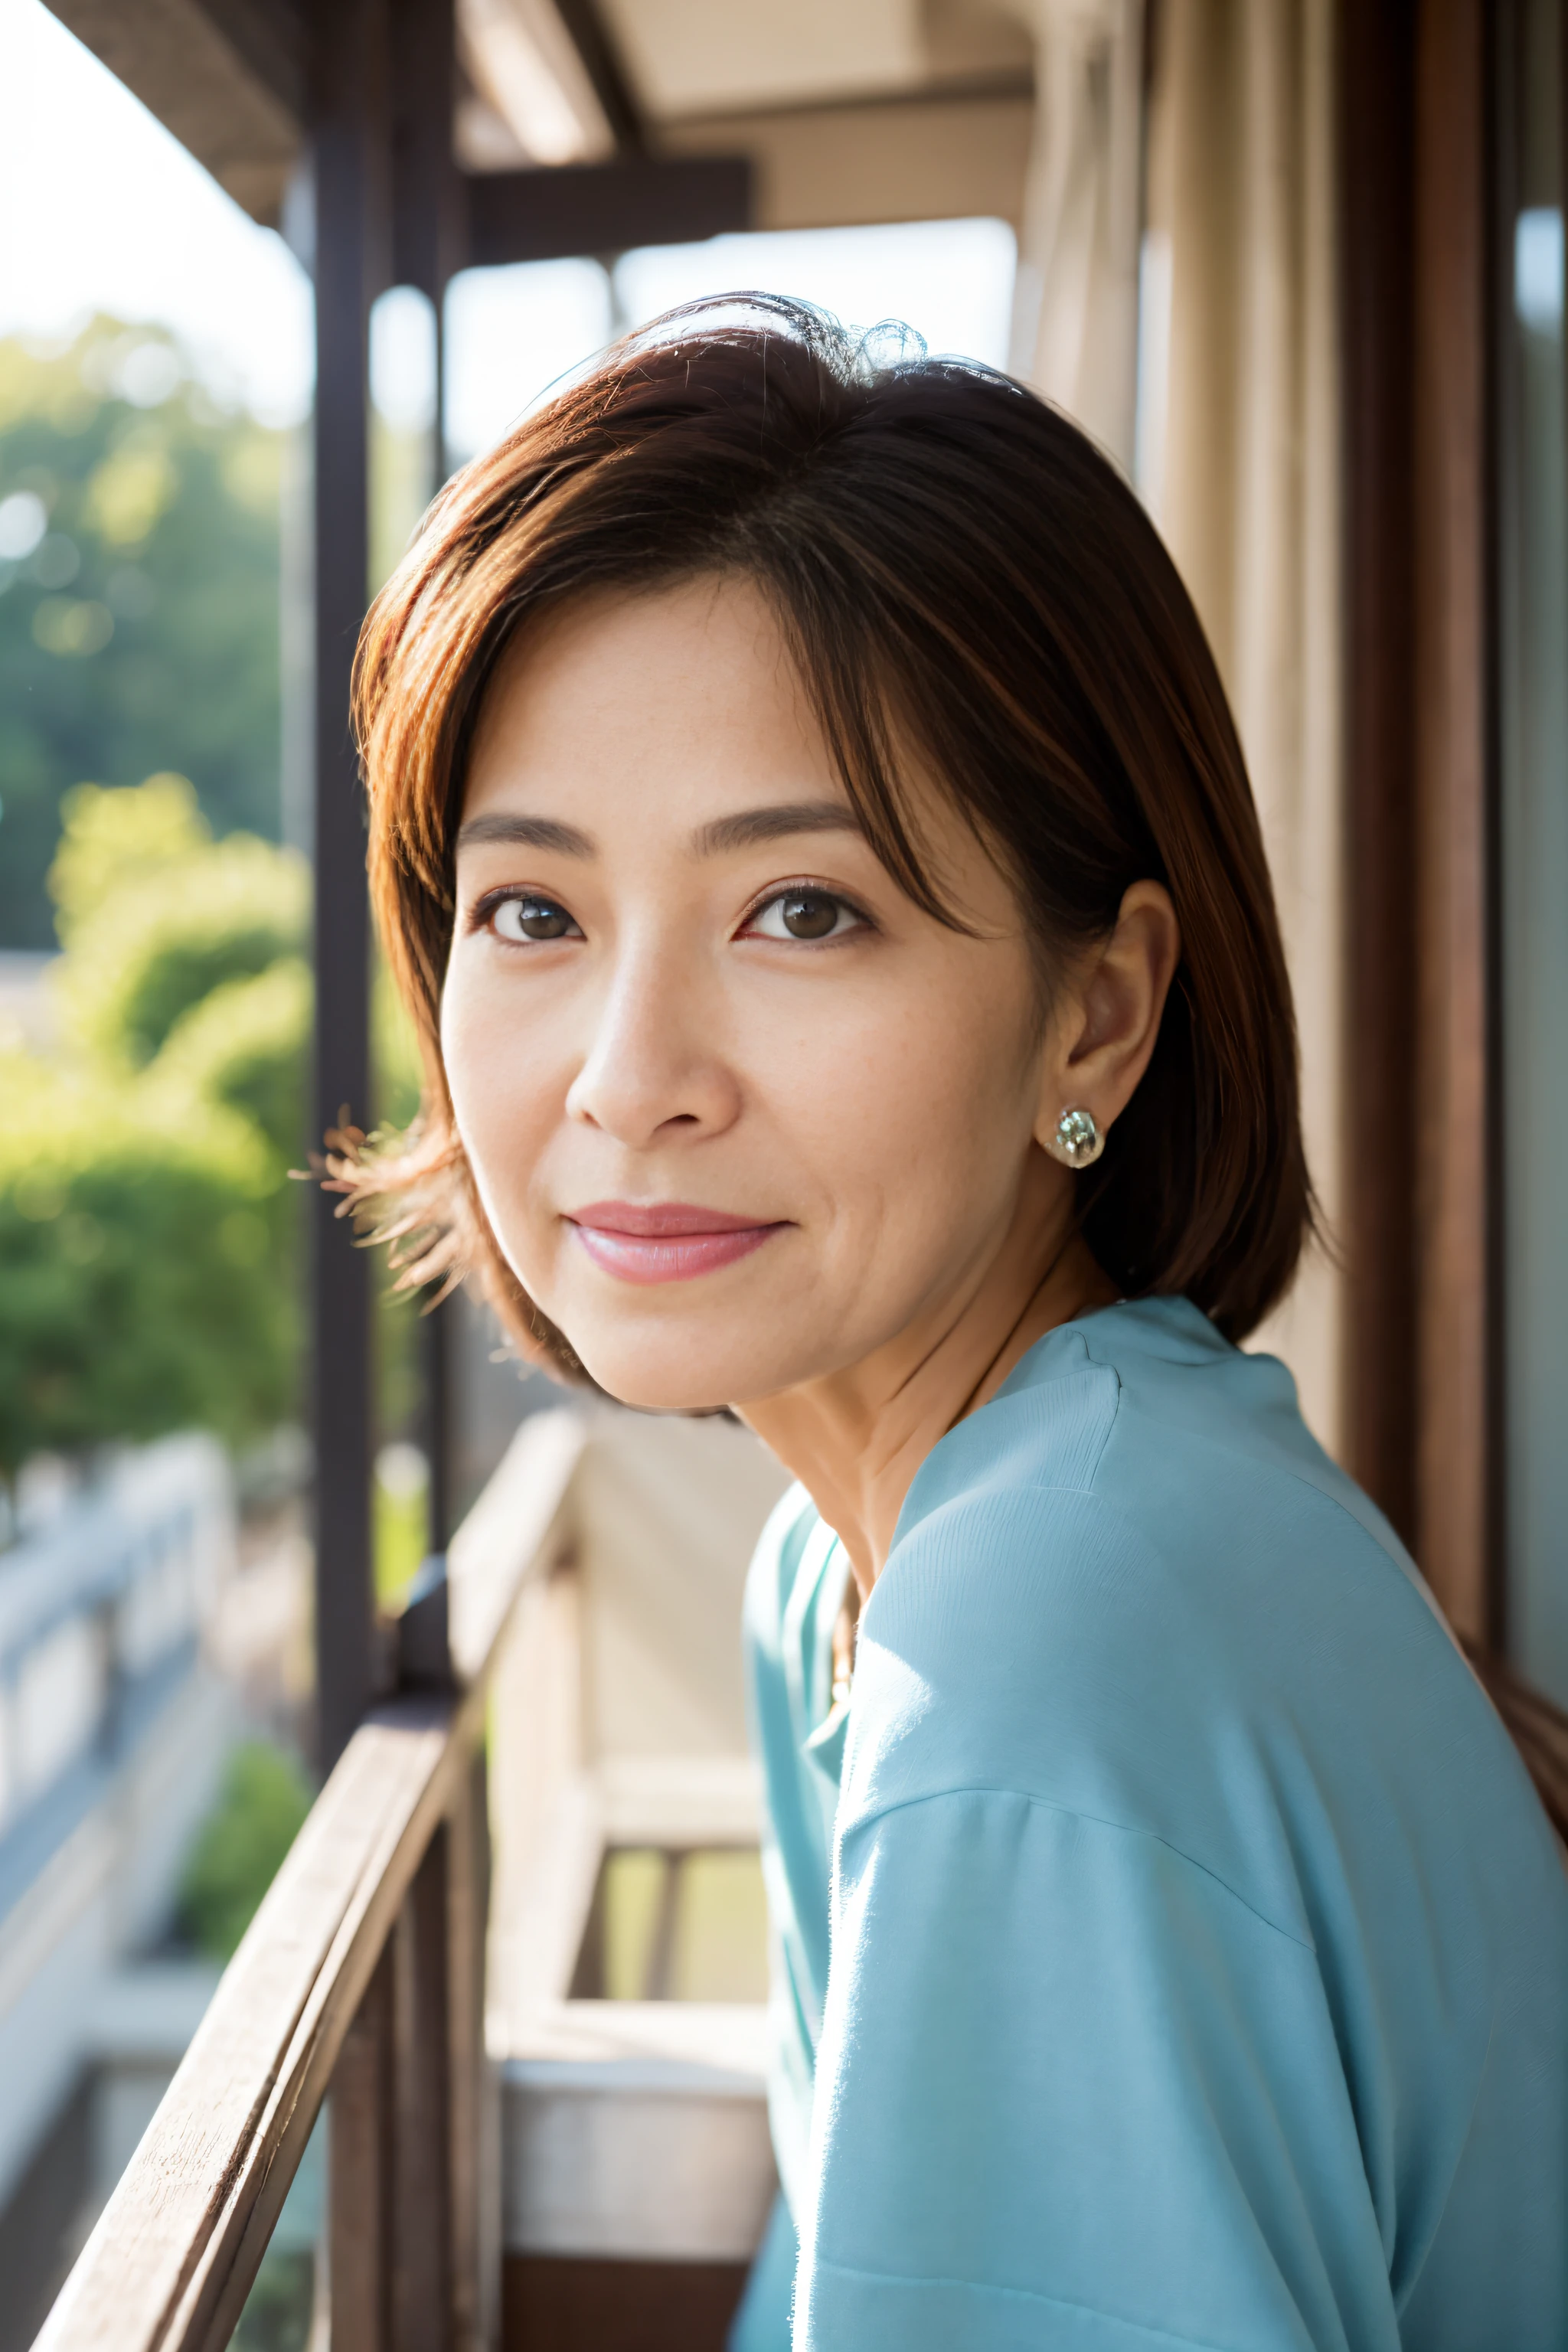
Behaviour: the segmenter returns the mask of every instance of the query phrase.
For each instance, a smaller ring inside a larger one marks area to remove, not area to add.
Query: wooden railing
[[[498,2148],[484,2046],[484,1971],[489,1842],[483,1748],[487,1680],[520,1592],[568,1549],[566,1495],[586,1433],[575,1415],[555,1412],[530,1422],[450,1549],[448,1579],[404,1647],[405,1688],[370,1717],[349,1742],[223,1979],[197,2035],[45,2326],[36,2352],[218,2352],[231,2336],[323,2100],[331,2094],[325,2293],[333,2352],[473,2352],[494,2340],[500,2273]],[[446,1640],[432,1640],[429,1616],[446,1606]]]

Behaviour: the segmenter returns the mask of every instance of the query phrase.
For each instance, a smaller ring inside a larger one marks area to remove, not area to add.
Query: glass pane
[[[610,1850],[604,1858],[573,1984],[573,1998],[625,2000],[668,2000],[725,2003],[765,2001],[767,1995],[767,1922],[760,1857],[755,1848],[676,1850],[639,1847]]]
[[[1511,1648],[1530,1678],[1568,1704],[1568,1455],[1561,1428],[1563,1332],[1568,1328],[1568,1223],[1561,1213],[1563,1171],[1568,1165],[1568,534],[1564,457],[1562,0],[1516,0],[1501,20],[1502,318],[1500,321],[1501,920],[1505,1115],[1507,1497]]]

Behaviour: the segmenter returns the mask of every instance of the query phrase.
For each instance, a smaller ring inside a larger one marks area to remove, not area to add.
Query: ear
[[[1181,950],[1179,927],[1168,890],[1154,881],[1139,881],[1126,890],[1112,933],[1086,957],[1063,983],[1043,1059],[1037,1141],[1047,1144],[1064,1108],[1086,1108],[1105,1134],[1130,1100],[1150,1061]]]

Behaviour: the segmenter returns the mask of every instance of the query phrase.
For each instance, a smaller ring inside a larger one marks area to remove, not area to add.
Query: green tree
[[[68,950],[57,992],[76,1041],[97,1057],[128,1070],[149,1066],[184,1017],[223,984],[256,978],[283,958],[297,958],[306,942],[310,882],[302,859],[251,835],[237,833],[216,844],[199,835],[180,854],[111,881],[88,915],[61,921],[61,937]],[[90,827],[100,808],[132,797],[83,786],[66,797],[67,841]]]
[[[214,844],[185,780],[164,775],[138,789],[81,788],[67,797],[65,835],[50,877],[65,952],[56,976],[67,1034],[57,1060],[12,1053],[0,1076],[0,1470],[10,1471],[36,1449],[71,1449],[200,1423],[237,1440],[270,1426],[295,1408],[300,1339],[297,1269],[303,1196],[287,1177],[304,1151],[303,1075],[310,1026],[310,984],[299,957],[307,915],[308,877],[289,853],[240,834]]]
[[[69,1450],[198,1423],[239,1439],[286,1418],[293,1401],[299,1322],[291,1277],[295,1218],[264,1139],[247,1118],[191,1094],[174,1109],[144,1086],[51,1071],[19,1055],[0,1066],[6,1116],[0,1127],[0,1471],[10,1475],[36,1450]]]
[[[266,1140],[278,1182],[307,1158],[308,1118],[304,1091],[313,997],[310,971],[301,959],[285,954],[255,977],[226,980],[184,1013],[173,1026],[153,1066],[155,1083],[169,1089],[175,1103],[193,1094],[245,1116]]]
[[[48,879],[64,952],[53,978],[65,1033],[54,1060],[16,1053],[0,1066],[0,1474],[35,1452],[148,1436],[194,1422],[241,1439],[297,1411],[301,1328],[300,1282],[307,1191],[289,1179],[311,1150],[306,1097],[312,986],[304,959],[310,877],[294,854],[238,833],[215,843],[188,782],[164,773],[136,788],[78,787],[64,798],[64,832]],[[384,1423],[390,1432],[406,1426],[417,1404],[417,1310],[382,1277],[377,1320]],[[384,972],[373,999],[382,1116],[396,1125],[417,1105],[417,1062],[409,1030]]]
[[[46,948],[54,944],[43,882],[56,848],[63,795],[84,777],[126,785],[175,768],[194,778],[201,809],[218,835],[240,827],[274,840],[279,831],[279,527],[281,436],[220,409],[186,378],[177,346],[161,331],[98,318],[66,352],[45,355],[15,340],[0,341],[0,946]]]

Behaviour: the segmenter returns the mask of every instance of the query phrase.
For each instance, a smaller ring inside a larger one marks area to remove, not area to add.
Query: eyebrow
[[[707,856],[755,845],[805,833],[863,831],[858,817],[847,803],[836,801],[816,801],[767,806],[716,819],[698,829],[692,843],[699,856]]]
[[[576,827],[553,819],[499,814],[467,820],[458,829],[457,847],[488,844],[529,847],[572,856],[587,857],[595,855],[597,847],[592,837]]]
[[[718,818],[697,829],[692,843],[698,856],[710,856],[761,845],[806,833],[862,832],[859,819],[847,803],[835,801],[814,801],[765,806]],[[574,857],[591,857],[597,853],[597,843],[581,829],[557,820],[498,813],[465,821],[458,834],[458,847],[491,844],[532,848]]]

